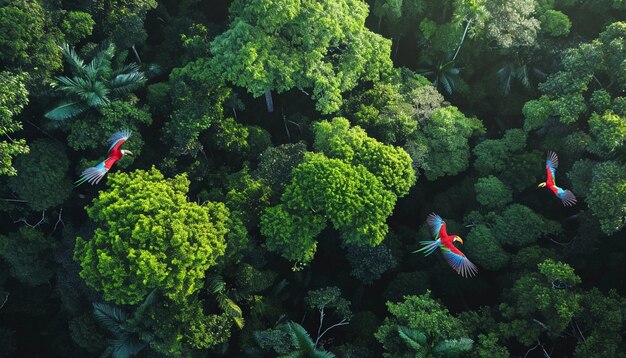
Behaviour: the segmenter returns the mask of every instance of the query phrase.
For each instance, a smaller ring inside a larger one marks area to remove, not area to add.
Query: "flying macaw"
[[[129,155],[133,156],[132,152],[128,150],[120,149],[121,145],[131,136],[131,132],[127,130],[122,130],[112,135],[107,141],[110,145],[107,158],[96,166],[85,169],[82,173],[80,179],[75,182],[77,186],[85,182],[87,182],[93,185],[98,183],[117,161],[125,155]]]
[[[439,215],[432,213],[427,217],[427,224],[431,227],[432,233],[435,238],[435,241],[422,241],[419,243],[425,246],[413,252],[424,252],[427,257],[439,247],[444,257],[448,263],[456,272],[464,277],[472,276],[476,274],[478,270],[476,266],[459,250],[454,246],[453,242],[459,242],[463,244],[461,237],[457,235],[448,235],[446,229],[446,224]]]
[[[555,174],[558,167],[558,158],[555,152],[549,151],[547,155],[546,164],[546,171],[547,177],[546,181],[538,184],[537,188],[546,187],[552,191],[562,202],[566,206],[574,205],[577,201],[576,196],[569,190],[565,190],[557,186],[555,182]]]

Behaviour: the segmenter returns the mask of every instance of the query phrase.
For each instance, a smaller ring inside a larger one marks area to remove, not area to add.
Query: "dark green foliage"
[[[281,192],[285,185],[291,181],[293,168],[303,162],[306,150],[306,146],[304,142],[299,142],[294,144],[285,144],[275,147],[269,147],[259,155],[259,163],[257,168],[255,174],[266,181],[273,188],[275,192]]]
[[[495,209],[502,208],[512,201],[512,194],[510,189],[496,177],[492,176],[481,178],[480,177],[475,185],[476,194],[476,200],[487,209]]]
[[[18,174],[9,179],[9,186],[20,198],[27,201],[30,208],[37,211],[49,209],[63,203],[68,197],[72,189],[71,181],[66,175],[69,166],[69,162],[64,148],[60,143],[46,139],[41,139],[31,143],[29,154],[16,158],[15,165]]]
[[[140,155],[143,142],[139,129],[142,126],[149,125],[153,122],[150,115],[145,109],[137,108],[133,105],[129,103],[118,101],[112,101],[109,106],[99,109],[99,118],[91,118],[81,119],[74,121],[70,124],[71,133],[68,137],[68,144],[77,150],[103,148],[108,148],[106,140],[113,134],[122,129],[126,129],[132,132],[131,138],[124,144],[124,148],[131,151],[136,156]],[[127,157],[120,164],[127,163],[133,160],[132,157]]]
[[[510,254],[503,249],[500,242],[508,242],[501,238],[501,234],[494,228],[493,232],[487,225],[479,224],[471,229],[465,238],[463,248],[464,253],[476,264],[488,270],[498,270],[506,266],[510,258]]]
[[[392,301],[400,301],[404,296],[413,295],[420,295],[426,293],[430,286],[428,275],[422,271],[417,271],[415,272],[402,272],[397,274],[389,284],[384,294],[385,299]]]
[[[622,165],[614,161],[608,161],[597,165],[593,169],[592,179],[587,200],[589,207],[594,215],[598,218],[603,232],[610,235],[616,233],[626,225],[626,208],[623,204],[626,200],[626,168]]]
[[[516,281],[508,296],[511,303],[504,303],[499,306],[502,315],[511,322],[501,324],[502,333],[507,337],[515,337],[519,342],[529,345],[536,340],[543,331],[552,336],[559,335],[576,315],[581,311],[580,301],[581,295],[573,290],[574,286],[580,283],[580,279],[569,265],[547,259],[537,265],[539,272],[526,274]],[[527,320],[521,317],[528,317],[529,314],[534,315],[535,320]]]
[[[493,227],[493,231],[503,245],[518,247],[528,246],[529,244],[533,243],[545,234],[554,233],[560,229],[559,225],[543,218],[527,207],[519,204],[512,204],[505,209],[496,219]]]
[[[408,349],[416,354],[440,356],[449,356],[455,351],[459,353],[471,349],[472,340],[467,338],[455,338],[464,333],[461,323],[458,319],[450,315],[448,310],[430,297],[430,291],[421,296],[405,296],[403,301],[396,304],[387,301],[387,307],[391,316],[386,317],[375,336],[385,349],[384,357],[392,357],[400,355]]]
[[[351,275],[367,285],[378,279],[387,271],[396,267],[398,263],[396,259],[391,252],[386,246],[382,244],[374,247],[364,246],[348,246],[346,256],[352,268]]]
[[[55,245],[54,241],[50,238],[45,237],[39,230],[24,226],[22,226],[18,232],[11,233],[6,236],[0,236],[0,256],[9,264],[11,276],[27,285],[34,286],[47,283],[54,274],[54,263],[51,257],[52,251]],[[4,296],[0,295],[0,300],[4,300]]]
[[[71,11],[66,14],[60,25],[61,30],[65,35],[66,40],[70,43],[75,43],[90,35],[91,35],[95,23],[90,14],[78,11]]]
[[[552,36],[564,36],[568,34],[570,30],[571,26],[571,22],[567,16],[561,11],[549,9],[539,17],[541,24],[541,31],[546,33]]]

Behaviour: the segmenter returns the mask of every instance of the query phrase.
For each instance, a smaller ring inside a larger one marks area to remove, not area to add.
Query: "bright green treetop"
[[[466,169],[469,163],[470,150],[468,140],[472,135],[482,133],[484,129],[480,120],[473,118],[468,118],[454,106],[450,106],[441,108],[432,113],[430,120],[426,121],[421,129],[421,133],[424,137],[418,136],[418,142],[423,142],[427,145],[428,150],[423,167],[427,179],[434,180],[445,175],[455,175]]]
[[[175,302],[182,302],[202,286],[205,271],[216,263],[217,258],[224,254],[226,245],[224,237],[229,230],[225,224],[230,213],[222,203],[208,203],[201,206],[186,199],[189,182],[183,174],[167,180],[156,168],[147,171],[139,170],[129,173],[117,173],[108,177],[109,189],[100,193],[91,207],[86,208],[88,214],[97,226],[92,240],[77,238],[74,257],[83,266],[80,274],[91,287],[104,292],[105,299],[124,304],[133,304],[139,302],[153,289],[158,289]]]
[[[312,98],[317,101],[316,108],[323,113],[331,113],[338,110],[342,102],[341,94],[353,88],[361,81],[376,80],[380,74],[386,72],[391,68],[390,51],[391,42],[368,30],[364,25],[368,12],[367,4],[360,0],[332,0],[312,1],[290,0],[264,0],[260,1],[236,0],[229,9],[233,20],[228,30],[214,39],[210,48],[214,56],[213,61],[224,78],[237,85],[245,88],[256,97],[274,89],[280,93],[294,88],[307,89],[312,88]]]
[[[354,165],[363,165],[368,171],[376,176],[386,188],[401,197],[407,194],[410,188],[415,182],[415,174],[412,168],[412,161],[409,155],[401,148],[384,144],[372,138],[368,137],[366,132],[361,128],[357,126],[351,128],[348,120],[341,117],[336,117],[331,122],[323,121],[315,123],[314,128],[315,140],[314,145],[315,149],[322,152],[328,157],[341,159]]]
[[[294,169],[292,181],[287,186],[282,196],[282,204],[266,209],[261,217],[261,233],[267,237],[266,245],[270,250],[279,252],[287,259],[306,262],[311,260],[316,246],[314,239],[326,225],[327,220],[331,222],[334,228],[340,232],[344,243],[350,244],[375,246],[383,240],[388,230],[386,219],[391,213],[397,197],[385,188],[378,178],[361,165],[355,166],[336,159],[328,158],[322,154],[306,154],[305,161]]]
[[[0,74],[0,137],[5,138],[12,138],[12,133],[22,129],[22,124],[14,119],[28,102],[28,92],[23,83],[24,74],[20,75],[15,75],[7,71],[2,71]],[[0,141],[0,175],[15,175],[16,171],[12,166],[12,160],[15,155],[28,153],[29,148],[26,145],[25,140],[15,138],[7,141],[5,140]]]

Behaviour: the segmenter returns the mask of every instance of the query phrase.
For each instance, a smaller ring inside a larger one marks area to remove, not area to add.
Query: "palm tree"
[[[433,81],[433,85],[439,89],[443,88],[448,94],[452,94],[454,90],[456,80],[459,76],[460,68],[454,67],[454,60],[449,55],[446,60],[438,60],[436,63],[430,60],[427,60],[427,64],[430,68],[422,69],[418,69],[417,73],[425,76]]]
[[[69,65],[72,76],[58,76],[53,84],[58,90],[66,95],[67,99],[45,114],[46,119],[63,120],[74,117],[92,108],[106,107],[110,102],[110,97],[121,97],[135,90],[146,82],[146,77],[137,64],[132,63],[117,69],[112,69],[112,62],[115,52],[115,47],[112,43],[96,54],[87,65],[67,43],[60,47],[64,57]]]
[[[426,335],[425,335],[420,331],[403,326],[398,326],[397,330],[400,337],[410,349],[411,351],[407,353],[407,357],[439,358],[444,357],[456,357],[460,354],[471,350],[473,344],[473,340],[468,338],[448,339],[437,342],[433,345],[428,343]]]
[[[507,96],[510,92],[512,81],[515,79],[519,80],[525,88],[529,89],[531,87],[530,76],[530,72],[542,78],[546,76],[542,71],[523,62],[518,60],[506,62],[501,68],[498,69],[497,74],[501,82],[504,96]]]
[[[305,329],[300,325],[294,322],[290,322],[286,325],[288,333],[291,337],[292,343],[296,350],[278,358],[334,358],[335,356],[333,353],[321,350],[317,348],[315,343]]]
[[[156,301],[156,294],[153,290],[146,298],[142,304],[130,315],[117,306],[105,303],[93,303],[94,315],[97,321],[111,332],[114,337],[110,344],[101,356],[103,357],[122,358],[128,358],[138,353],[146,347],[152,339],[139,337],[138,328],[143,317],[144,311]]]

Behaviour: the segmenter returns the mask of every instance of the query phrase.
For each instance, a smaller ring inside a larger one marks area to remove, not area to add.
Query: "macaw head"
[[[134,155],[131,151],[122,149],[121,152],[123,156],[126,155],[134,156]]]
[[[546,182],[542,182],[538,184],[537,188],[545,187],[546,186]]]
[[[463,241],[461,237],[457,235],[457,236],[454,237],[453,242],[455,242],[455,241],[460,243],[463,244]]]

